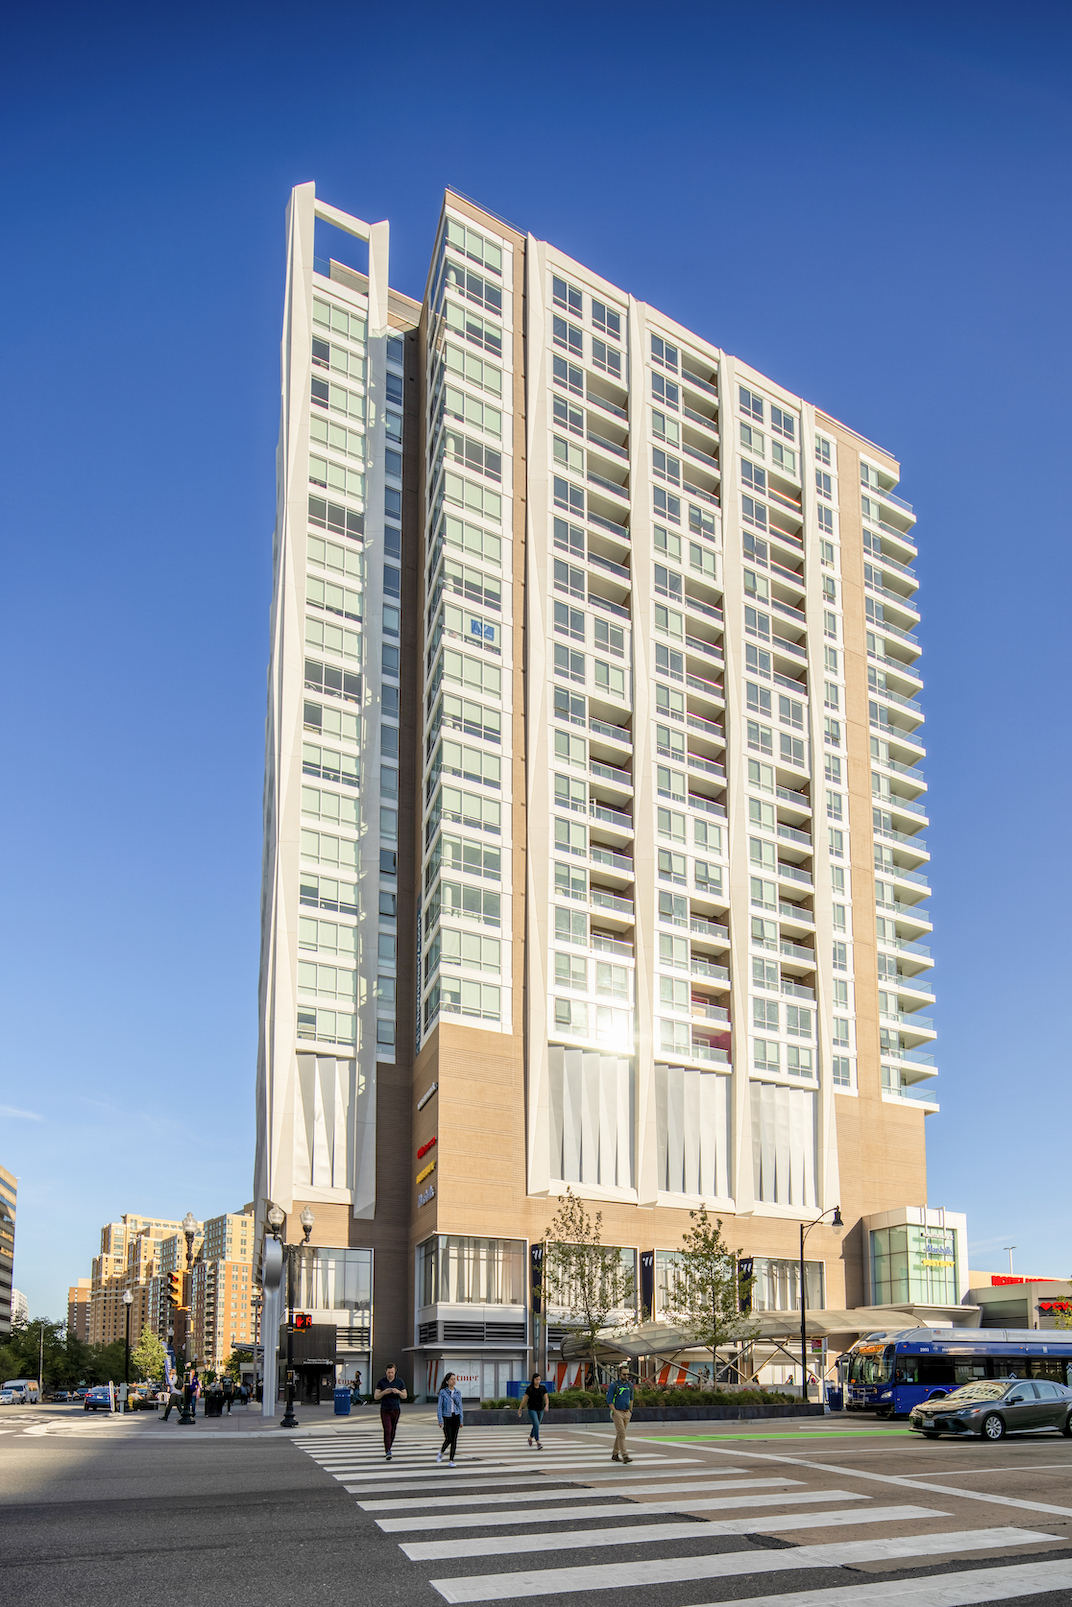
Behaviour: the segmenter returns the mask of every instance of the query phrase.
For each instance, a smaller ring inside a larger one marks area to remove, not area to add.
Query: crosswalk
[[[464,1427],[454,1470],[434,1460],[442,1439],[434,1422],[404,1417],[391,1462],[386,1464],[376,1418],[295,1443],[340,1484],[447,1604],[486,1603],[610,1591],[642,1607],[644,1587],[695,1587],[695,1607],[704,1605],[704,1582],[718,1581],[718,1602],[729,1605],[737,1578],[750,1607],[958,1607],[1072,1590],[1072,1559],[1005,1558],[1010,1548],[1059,1543],[1056,1536],[1008,1524],[963,1530],[941,1505],[882,1504],[870,1493],[835,1486],[804,1489],[802,1479],[775,1472],[774,1464],[744,1466],[688,1454],[688,1446],[637,1441],[629,1467],[608,1466],[610,1442],[597,1433],[559,1430],[541,1453],[527,1447],[524,1428]],[[895,1581],[878,1578],[803,1591],[798,1580],[777,1591],[779,1573],[859,1568],[874,1563],[926,1569],[973,1552],[990,1553],[990,1564]],[[745,1538],[797,1531],[825,1529],[845,1534],[774,1549],[749,1545]],[[884,1526],[906,1526],[914,1532],[884,1533]],[[767,1574],[776,1593],[759,1594]]]

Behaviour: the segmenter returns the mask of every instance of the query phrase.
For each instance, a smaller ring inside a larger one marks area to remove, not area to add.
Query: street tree
[[[676,1254],[665,1316],[682,1330],[692,1344],[712,1350],[712,1381],[718,1379],[718,1349],[732,1342],[752,1339],[758,1330],[741,1313],[742,1296],[746,1304],[753,1280],[739,1278],[737,1252],[728,1246],[722,1234],[722,1220],[710,1218],[704,1205],[689,1212],[692,1227],[683,1234],[681,1249]]]
[[[225,1362],[223,1369],[224,1374],[230,1377],[237,1387],[241,1380],[241,1365],[243,1357],[238,1351],[232,1351]]]
[[[162,1381],[164,1377],[165,1363],[165,1352],[163,1344],[158,1335],[147,1326],[142,1329],[137,1345],[132,1353],[131,1360],[138,1377],[144,1380],[155,1381]]]
[[[584,1339],[595,1370],[596,1362],[597,1336],[613,1313],[633,1304],[635,1296],[635,1281],[632,1267],[624,1262],[619,1248],[602,1244],[602,1212],[590,1217],[581,1200],[568,1190],[547,1232],[543,1262],[543,1280],[547,1303],[562,1309]]]

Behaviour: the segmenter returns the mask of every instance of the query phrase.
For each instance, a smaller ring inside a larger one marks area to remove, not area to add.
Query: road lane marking
[[[539,1550],[582,1549],[686,1540],[706,1540],[712,1537],[787,1529],[830,1527],[861,1523],[915,1521],[949,1517],[947,1513],[921,1507],[907,1506],[829,1513],[796,1513],[723,1520],[708,1524],[689,1522],[642,1525],[625,1535],[619,1527],[553,1533],[539,1531]],[[526,1534],[404,1543],[399,1547],[411,1561],[448,1560],[466,1557],[508,1555],[532,1550],[534,1537],[531,1531]]]
[[[803,1481],[791,1479],[732,1479],[711,1483],[701,1478],[687,1483],[631,1484],[621,1483],[618,1488],[622,1496],[657,1495],[710,1491],[720,1493],[726,1490],[756,1489],[790,1485],[798,1487]],[[412,1510],[466,1504],[506,1504],[524,1497],[517,1490],[505,1493],[458,1496],[454,1494],[403,1500],[385,1499],[357,1502],[363,1511]],[[535,1485],[527,1498],[544,1502],[606,1498],[607,1491],[573,1485],[565,1489],[543,1489],[532,1480]]]
[[[742,1551],[684,1558],[646,1559],[636,1561],[432,1579],[430,1583],[447,1603],[492,1601],[594,1590],[616,1589],[826,1567],[855,1566],[862,1563],[896,1561],[963,1551],[1006,1548],[1031,1543],[1056,1543],[1056,1536],[1004,1526],[990,1529],[949,1532],[940,1535],[904,1536],[802,1546],[770,1552]],[[543,1535],[530,1536],[530,1544],[542,1546]],[[792,1596],[784,1596],[783,1607],[790,1607]]]
[[[548,1512],[542,1508],[520,1508],[502,1512],[471,1514],[453,1514],[447,1519],[452,1529],[556,1522],[560,1523],[608,1517],[634,1520],[638,1515],[667,1514],[689,1511],[709,1511],[803,1503],[867,1500],[872,1498],[839,1490],[825,1490],[727,1497],[707,1496],[696,1499],[587,1506],[564,1512]],[[399,1533],[444,1528],[444,1514],[438,1512],[419,1518],[385,1518],[377,1520],[378,1527],[386,1533]]]
[[[910,1579],[792,1593],[792,1607],[890,1607],[973,1607],[978,1604],[1019,1599],[1025,1595],[1072,1590],[1072,1561],[1065,1559],[970,1570],[920,1579]],[[748,1598],[746,1607],[787,1607],[788,1597],[784,1594]],[[708,1607],[729,1607],[725,1602]]]
[[[840,1467],[836,1464],[823,1464],[823,1471],[861,1480],[869,1480],[908,1489],[992,1504],[1005,1505],[1016,1509],[1065,1517],[1072,1517],[1072,1508],[1007,1496],[972,1491],[931,1482],[923,1482],[919,1476],[885,1474],[851,1467]],[[796,1456],[747,1452],[737,1446],[731,1454],[769,1464],[776,1463],[813,1468],[814,1464],[802,1460]]]

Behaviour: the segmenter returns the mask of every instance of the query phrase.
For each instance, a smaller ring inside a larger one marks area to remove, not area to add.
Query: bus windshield
[[[862,1348],[851,1355],[849,1381],[853,1383],[868,1385],[888,1383],[891,1378],[894,1349],[893,1345],[884,1347],[876,1345]]]

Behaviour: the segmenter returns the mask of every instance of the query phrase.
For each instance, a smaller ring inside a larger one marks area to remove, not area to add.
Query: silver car
[[[909,1414],[909,1429],[933,1439],[942,1433],[978,1435],[992,1441],[1000,1441],[1008,1432],[1055,1430],[1072,1437],[1072,1389],[1049,1381],[1008,1378],[970,1383],[942,1397],[916,1405]]]

